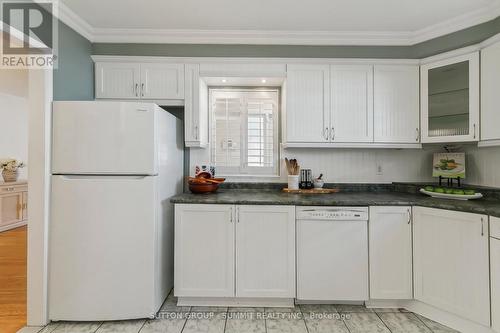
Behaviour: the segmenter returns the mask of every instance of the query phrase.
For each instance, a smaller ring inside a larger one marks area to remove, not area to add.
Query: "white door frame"
[[[48,322],[48,237],[49,215],[51,143],[51,114],[53,95],[53,71],[48,69],[34,69],[29,71],[29,111],[28,170],[28,220],[27,283],[27,326],[45,326]]]
[[[27,326],[45,326],[48,322],[48,295],[47,291],[48,283],[48,237],[49,215],[51,143],[51,113],[53,97],[53,69],[28,69],[28,103],[29,107],[28,116],[28,204],[27,261]],[[11,35],[12,42],[22,44],[23,33],[13,30],[5,31],[0,26],[0,38],[7,32]],[[1,69],[5,70],[16,70],[14,69]]]

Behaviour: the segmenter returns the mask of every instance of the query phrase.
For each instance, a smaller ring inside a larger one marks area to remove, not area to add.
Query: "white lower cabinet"
[[[500,239],[492,238],[490,240],[491,271],[491,303],[492,323],[492,327],[495,332],[500,332]]]
[[[175,204],[175,295],[179,297],[234,297],[257,298],[295,298],[295,208],[291,206],[258,206],[183,204]]]
[[[254,206],[236,206],[237,217],[236,230],[236,297],[258,297],[295,298],[295,208],[291,206]]]
[[[486,326],[490,326],[489,259],[488,252],[488,216],[429,208],[414,207],[414,277],[415,299],[462,317]]]
[[[412,260],[412,238],[411,207],[378,206],[380,207],[370,207],[369,234],[370,290],[370,299],[413,299]]]
[[[500,333],[500,218],[490,217],[490,259],[491,281],[491,301],[492,327],[494,331]]]
[[[235,242],[233,215],[234,206],[230,205],[224,205],[176,204],[175,209],[175,292],[175,296],[194,297],[234,297],[234,251]]]

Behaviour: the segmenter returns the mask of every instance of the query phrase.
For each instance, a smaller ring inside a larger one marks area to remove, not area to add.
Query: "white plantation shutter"
[[[211,163],[216,166],[218,175],[277,175],[278,171],[278,102],[279,95],[277,90],[267,90],[263,91],[235,89],[210,89],[211,121]]]

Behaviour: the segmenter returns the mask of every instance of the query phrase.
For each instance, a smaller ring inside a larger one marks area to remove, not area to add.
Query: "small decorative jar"
[[[18,176],[19,176],[18,170],[14,171],[3,169],[2,172],[2,176],[4,180],[4,182],[15,182],[18,180]]]

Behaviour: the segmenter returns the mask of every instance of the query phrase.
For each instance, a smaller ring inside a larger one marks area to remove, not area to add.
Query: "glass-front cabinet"
[[[469,54],[425,64],[421,66],[421,115],[422,143],[470,142],[479,141],[479,52]]]

